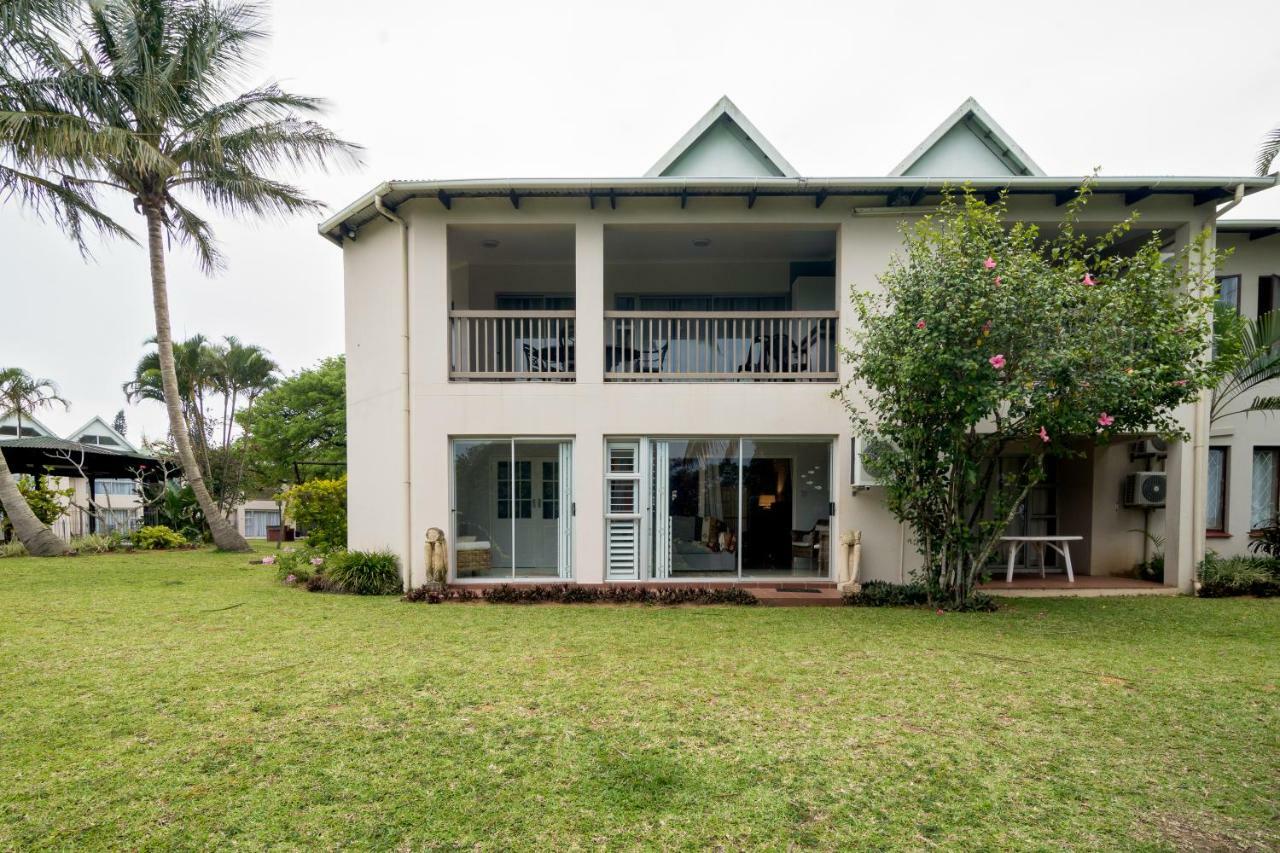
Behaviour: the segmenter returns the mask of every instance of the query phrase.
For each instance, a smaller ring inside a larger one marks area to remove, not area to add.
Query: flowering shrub
[[[1111,436],[1151,431],[1176,437],[1182,433],[1173,411],[1214,385],[1223,368],[1210,362],[1208,347],[1214,290],[1212,255],[1199,264],[1201,244],[1193,243],[1169,262],[1161,256],[1162,241],[1157,235],[1131,251],[1115,251],[1133,223],[1125,221],[1093,239],[1076,228],[1090,195],[1086,182],[1057,230],[1043,233],[1033,224],[1007,221],[1005,199],[989,205],[968,191],[945,193],[938,213],[905,230],[903,251],[880,278],[881,292],[856,291],[852,300],[859,329],[847,354],[853,379],[842,395],[859,434],[875,438],[874,469],[893,515],[911,527],[925,566],[922,579],[932,600],[966,601],[1019,504],[1045,473],[1044,458],[1082,453],[1082,441],[1106,442]],[[1025,461],[1009,477],[997,477],[999,455],[1015,448]]]

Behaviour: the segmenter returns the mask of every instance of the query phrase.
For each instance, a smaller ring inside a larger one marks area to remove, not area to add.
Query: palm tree
[[[1243,318],[1237,324],[1234,339],[1225,345],[1234,353],[1232,363],[1236,365],[1214,392],[1210,409],[1211,424],[1235,414],[1248,414],[1254,412],[1268,413],[1280,411],[1280,396],[1256,396],[1251,402],[1235,407],[1238,400],[1247,392],[1267,382],[1280,378],[1280,311],[1272,311],[1254,320]]]
[[[235,94],[237,81],[250,70],[252,53],[264,40],[259,6],[200,0],[99,0],[78,12],[58,38],[50,27],[10,37],[11,47],[0,55],[0,146],[28,172],[57,176],[47,181],[91,199],[92,190],[104,187],[125,192],[146,223],[160,384],[180,465],[208,521],[218,548],[247,551],[248,545],[216,507],[195,458],[184,421],[172,339],[165,264],[166,237],[192,247],[206,273],[222,267],[209,222],[179,196],[190,193],[218,212],[236,216],[311,212],[322,206],[296,187],[267,175],[272,169],[323,166],[334,156],[354,162],[358,148],[304,115],[322,113],[323,101],[289,93],[272,83]]]
[[[1265,136],[1256,158],[1256,168],[1258,176],[1264,176],[1268,175],[1273,162],[1280,153],[1280,125],[1269,131]]]
[[[13,527],[15,534],[32,556],[61,556],[71,553],[72,549],[60,539],[33,513],[22,494],[3,454],[0,449],[0,504]],[[25,371],[17,368],[0,368],[0,410],[11,410],[17,419],[17,437],[22,435],[21,423],[24,415],[31,417],[34,411],[58,404],[69,407],[66,401],[59,396],[56,385],[51,380],[34,378]]]

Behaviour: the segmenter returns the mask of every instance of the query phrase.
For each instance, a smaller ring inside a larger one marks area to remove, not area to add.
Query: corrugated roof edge
[[[748,178],[575,178],[424,180],[383,182],[317,226],[320,235],[341,246],[342,235],[355,230],[378,215],[373,206],[375,197],[403,196],[389,201],[391,208],[411,198],[430,196],[451,204],[453,198],[512,198],[514,204],[524,197],[616,197],[701,195],[706,196],[888,195],[897,191],[934,190],[966,183],[978,190],[996,191],[1006,189],[1015,194],[1049,194],[1074,190],[1085,178],[1081,177],[1015,176],[987,178],[876,176],[872,177]],[[1188,194],[1220,190],[1222,199],[1234,194],[1235,186],[1244,185],[1246,195],[1272,188],[1280,179],[1280,173],[1267,176],[1110,176],[1093,178],[1095,191],[1106,193],[1125,192],[1161,194]]]

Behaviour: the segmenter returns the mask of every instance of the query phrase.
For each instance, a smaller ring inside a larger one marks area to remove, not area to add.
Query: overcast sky
[[[883,176],[967,96],[974,95],[1049,175],[1083,175],[1096,165],[1107,175],[1248,175],[1260,137],[1280,121],[1280,2],[1267,2],[882,3],[614,2],[550,3],[277,0],[269,6],[272,34],[259,77],[332,100],[331,126],[367,149],[362,169],[302,177],[303,186],[336,210],[385,179],[640,176],[721,94],[728,94],[802,175]],[[120,391],[153,328],[145,252],[127,245],[98,245],[89,263],[60,234],[6,202],[0,203],[0,366],[17,365],[58,382],[73,409],[40,416],[62,433],[99,414],[108,420],[125,404]],[[342,350],[341,251],[315,234],[317,216],[282,222],[215,222],[230,267],[215,279],[206,278],[179,249],[169,268],[174,334],[235,335],[266,347],[289,373]],[[163,433],[165,420],[158,403],[126,408],[132,438]],[[1231,217],[1280,218],[1280,188],[1237,207]],[[113,208],[133,227],[139,218],[122,202]]]

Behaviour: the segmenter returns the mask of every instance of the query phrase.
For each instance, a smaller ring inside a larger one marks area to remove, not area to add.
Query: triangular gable
[[[122,435],[99,416],[96,416],[81,427],[70,434],[67,438],[72,441],[81,442],[85,435],[105,435],[116,438],[122,449],[137,453],[137,449]]]
[[[1044,172],[974,98],[969,97],[891,172],[889,176],[958,177],[1044,176]]]
[[[33,431],[44,437],[57,437],[53,431],[31,415],[22,415],[22,426],[23,432]],[[0,412],[0,427],[17,427],[17,418],[13,410]],[[15,435],[0,434],[0,440],[19,437]]]
[[[797,172],[726,95],[720,99],[684,136],[645,173],[645,177],[798,177]]]

